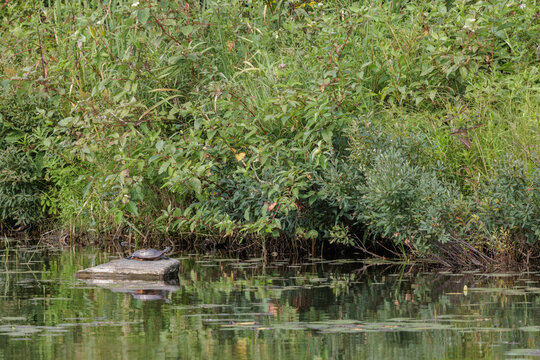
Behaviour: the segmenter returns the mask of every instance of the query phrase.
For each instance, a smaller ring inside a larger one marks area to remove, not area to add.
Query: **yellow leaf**
[[[241,153],[235,154],[235,159],[236,157],[237,161],[241,161],[245,158],[246,154],[243,152],[239,152]]]

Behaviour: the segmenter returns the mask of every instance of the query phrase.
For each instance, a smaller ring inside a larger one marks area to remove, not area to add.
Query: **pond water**
[[[53,252],[35,248],[0,251],[0,359],[293,359],[540,359],[540,273],[510,273],[488,274],[477,272],[452,273],[442,272],[421,272],[410,266],[393,266],[353,261],[327,261],[314,259],[295,265],[286,260],[264,262],[260,259],[216,258],[192,255],[174,256],[181,260],[179,279],[162,290],[142,294],[135,291],[125,292],[79,281],[73,276],[76,271],[118,257],[91,249]]]

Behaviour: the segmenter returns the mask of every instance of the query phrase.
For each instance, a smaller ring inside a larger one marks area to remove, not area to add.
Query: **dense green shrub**
[[[22,226],[39,224],[43,216],[40,198],[49,185],[44,176],[44,153],[35,150],[36,145],[33,141],[32,134],[35,126],[41,123],[46,116],[45,103],[39,96],[16,97],[12,93],[10,98],[0,94],[0,223],[8,225]]]
[[[525,240],[530,243],[538,242],[540,238],[540,195],[540,170],[537,166],[531,174],[526,173],[526,166],[520,162],[513,162],[509,160],[502,163],[494,176],[486,180],[486,184],[480,188],[480,218],[493,238],[501,235],[508,239],[514,239],[518,241]]]
[[[360,225],[378,241],[387,242],[386,246],[403,252],[428,253],[435,243],[446,243],[454,232],[454,216],[458,208],[461,196],[453,183],[441,176],[442,168],[437,169],[433,166],[425,167],[421,165],[427,143],[420,138],[397,138],[386,135],[368,124],[359,121],[354,123],[349,133],[351,149],[342,158],[326,168],[318,177],[319,190],[317,195],[328,203],[327,209],[338,208],[335,227],[341,224]],[[335,241],[353,244],[344,238]],[[350,237],[355,234],[346,234]],[[328,235],[334,236],[335,232]]]
[[[396,244],[407,244],[424,254],[433,242],[437,241],[443,243],[450,239],[447,228],[451,226],[453,220],[452,216],[455,205],[456,193],[449,184],[441,183],[433,171],[411,164],[399,150],[389,149],[376,156],[373,160],[375,166],[367,171],[363,202],[364,207],[362,217],[370,230],[387,238],[393,239]]]
[[[412,251],[419,254],[435,251],[444,243],[457,239],[485,245],[484,238],[498,253],[501,240],[508,251],[511,247],[507,242],[526,240],[531,244],[539,240],[537,220],[540,207],[538,196],[538,169],[528,173],[526,165],[519,162],[503,161],[495,174],[476,186],[474,194],[462,195],[442,164],[431,164],[425,161],[425,154],[429,152],[429,142],[424,138],[391,137],[363,122],[356,122],[349,133],[351,146],[350,153],[339,161],[334,162],[321,173],[318,179],[318,197],[327,203],[327,210],[333,209],[336,229],[343,229],[342,224],[361,225],[381,242],[386,239],[392,242],[386,245],[402,251]],[[331,231],[326,234],[341,243],[354,244],[349,238],[353,235],[348,231]]]
[[[39,160],[31,157],[26,153],[11,145],[3,148],[0,155],[0,223],[10,225],[29,225],[38,224],[42,218],[43,214],[41,210],[40,199],[43,187]]]

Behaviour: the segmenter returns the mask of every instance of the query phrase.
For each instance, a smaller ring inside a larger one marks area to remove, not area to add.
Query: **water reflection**
[[[166,303],[170,303],[169,294],[179,290],[179,278],[169,279],[165,281],[154,281],[132,280],[99,279],[81,279],[84,283],[101,287],[117,293],[126,293],[131,295],[134,299],[144,301],[152,301],[161,300]]]
[[[181,271],[175,283],[106,282],[99,280],[83,282],[72,278],[78,269],[109,261],[109,255],[95,251],[50,254],[23,250],[0,253],[0,263],[4,266],[0,279],[0,359],[24,358],[37,359],[76,357],[81,359],[112,358],[193,359],[269,359],[284,358],[307,359],[537,359],[540,347],[540,273],[483,274],[478,272],[456,274],[444,272],[422,272],[411,266],[381,266],[351,261],[328,261],[317,259],[296,266],[284,261],[267,264],[261,259],[202,258],[189,254],[181,258]],[[158,301],[140,301],[149,298]]]

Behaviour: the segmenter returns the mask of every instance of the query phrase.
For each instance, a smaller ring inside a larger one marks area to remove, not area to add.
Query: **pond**
[[[181,261],[179,279],[168,286],[167,291],[155,292],[146,297],[134,292],[124,292],[80,281],[74,278],[75,271],[107,261],[118,256],[91,249],[52,252],[38,248],[21,248],[0,251],[0,262],[3,268],[0,274],[0,359],[57,359],[66,358],[91,359],[459,359],[540,359],[540,273],[423,272],[412,266],[387,265],[349,260],[327,260],[315,259],[295,264],[285,259],[265,262],[261,259],[217,258],[185,254],[176,257]]]

